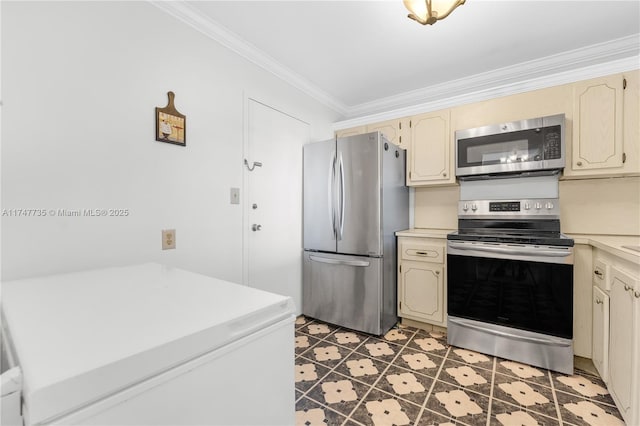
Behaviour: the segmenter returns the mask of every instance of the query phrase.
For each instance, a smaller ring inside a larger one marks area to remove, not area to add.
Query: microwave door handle
[[[569,257],[572,253],[567,250],[541,247],[537,247],[534,249],[518,247],[509,247],[478,244],[469,245],[462,243],[462,244],[450,241],[448,245],[452,248],[460,250],[473,250],[491,253],[495,253],[511,255],[530,256],[561,257]]]

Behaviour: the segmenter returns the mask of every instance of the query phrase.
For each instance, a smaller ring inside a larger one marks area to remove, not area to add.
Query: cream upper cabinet
[[[346,129],[337,130],[335,133],[337,137],[341,137],[350,136],[367,133],[367,129],[366,126],[357,126],[359,127],[355,127]]]
[[[640,98],[638,90],[638,72],[632,72],[625,75],[621,74],[579,82],[573,85],[573,138],[570,144],[571,153],[567,157],[567,163],[564,172],[565,176],[607,175],[636,173],[640,172],[640,161],[638,157],[638,99]]]
[[[402,119],[396,119],[378,123],[371,124],[366,127],[367,132],[379,131],[392,143],[406,149],[408,145],[407,140],[409,133],[409,118],[404,118]]]
[[[407,185],[412,186],[455,183],[455,176],[451,164],[453,144],[450,128],[450,110],[433,112],[410,117],[410,146],[408,152],[408,162]]]

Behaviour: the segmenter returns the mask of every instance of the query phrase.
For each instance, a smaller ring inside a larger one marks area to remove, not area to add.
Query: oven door
[[[570,339],[573,333],[573,247],[559,247],[477,242],[449,240],[447,254],[447,283],[448,315],[456,317]]]

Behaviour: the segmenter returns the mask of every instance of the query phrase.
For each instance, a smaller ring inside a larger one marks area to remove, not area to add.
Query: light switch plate
[[[167,230],[162,230],[162,250],[173,249],[177,248],[176,247],[176,231],[173,229],[169,229]]]
[[[231,188],[230,191],[230,203],[233,204],[238,204],[240,203],[239,194],[239,188]]]

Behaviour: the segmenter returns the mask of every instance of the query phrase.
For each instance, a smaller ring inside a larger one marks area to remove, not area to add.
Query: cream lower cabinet
[[[610,270],[611,276],[609,331],[609,373],[608,388],[621,414],[628,425],[640,425],[640,280],[637,273],[633,276],[629,273],[612,265]]]
[[[592,293],[592,354],[591,358],[596,369],[605,383],[608,383],[608,362],[609,340],[609,311],[610,303],[609,299],[610,285],[610,280],[609,263],[598,257],[594,256],[591,273]]]
[[[593,328],[592,353],[592,361],[596,369],[605,383],[608,382],[608,361],[609,339],[609,295],[594,284],[592,296],[593,300],[592,309],[593,314],[592,321]]]
[[[444,242],[419,238],[400,237],[399,241],[398,292],[398,315],[403,318],[439,326],[446,327],[445,273],[444,256],[445,247]]]

